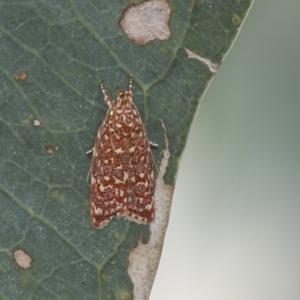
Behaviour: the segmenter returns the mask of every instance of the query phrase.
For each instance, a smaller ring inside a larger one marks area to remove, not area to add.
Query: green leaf
[[[165,41],[154,40],[142,46],[129,39],[119,26],[119,20],[125,8],[130,4],[126,1],[57,1],[30,0],[18,1],[0,0],[0,215],[0,299],[132,299],[135,280],[128,275],[128,257],[134,247],[148,243],[148,251],[158,244],[156,258],[144,297],[149,296],[162,247],[178,165],[200,98],[213,75],[207,65],[197,60],[188,58],[185,48],[218,64],[229,49],[250,6],[252,0],[192,1],[170,0],[171,15],[170,24],[171,36]],[[101,80],[112,97],[116,92],[116,87],[127,89],[129,75],[133,75],[135,102],[142,116],[150,140],[160,145],[153,150],[158,171],[159,208],[165,204],[161,226],[151,228],[128,221],[114,219],[104,229],[98,230],[91,228],[89,220],[89,185],[87,178],[91,157],[85,154],[93,145],[99,127],[108,109],[97,83]],[[17,249],[22,249],[32,260],[28,269],[13,255]],[[159,241],[152,244],[153,236],[159,237]],[[163,191],[166,187],[170,190],[167,196]],[[159,169],[163,161],[165,169]]]

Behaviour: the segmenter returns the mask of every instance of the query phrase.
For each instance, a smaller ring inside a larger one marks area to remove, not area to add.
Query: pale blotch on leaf
[[[41,122],[37,119],[33,120],[33,126],[37,126],[35,127],[41,126]]]
[[[127,36],[137,44],[145,45],[150,41],[155,39],[160,40],[165,40],[169,38],[171,33],[168,23],[170,18],[171,13],[171,9],[169,3],[165,0],[149,0],[137,5],[136,4],[132,4],[125,9],[121,17],[119,22],[120,26]]]
[[[214,63],[207,58],[201,56],[193,52],[186,48],[185,47],[186,54],[187,54],[189,59],[195,59],[205,64],[209,69],[212,73],[216,73],[220,65],[219,63]]]
[[[16,249],[14,252],[14,257],[15,261],[18,266],[19,267],[26,270],[32,266],[32,258],[22,249]]]

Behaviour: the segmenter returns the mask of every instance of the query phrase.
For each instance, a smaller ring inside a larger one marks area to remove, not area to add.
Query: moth
[[[98,131],[93,149],[87,152],[92,152],[90,196],[91,216],[91,223],[93,227],[102,228],[108,224],[114,216],[121,217],[143,224],[149,224],[154,218],[155,209],[154,204],[155,181],[154,174],[154,162],[148,138],[138,110],[133,101],[133,80],[130,78],[128,90],[119,91],[117,98],[113,100],[108,96],[102,83],[100,81],[100,87],[104,96],[104,100],[108,106],[108,111],[104,120]]]

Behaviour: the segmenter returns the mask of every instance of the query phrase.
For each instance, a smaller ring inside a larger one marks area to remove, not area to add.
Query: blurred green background
[[[300,73],[300,0],[265,0],[255,2],[237,40],[218,72],[204,97],[189,136],[188,143],[181,162],[165,244],[159,269],[150,300],[162,299],[237,300],[300,299],[299,279],[300,275]]]

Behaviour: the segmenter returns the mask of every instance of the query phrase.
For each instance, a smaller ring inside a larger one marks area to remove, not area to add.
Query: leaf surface
[[[149,228],[126,220],[114,220],[102,230],[91,229],[89,218],[89,184],[86,180],[91,158],[84,153],[93,147],[97,131],[108,109],[97,83],[101,80],[113,99],[117,89],[127,89],[129,75],[133,75],[135,101],[145,124],[150,140],[160,145],[152,150],[158,167],[162,161],[165,139],[161,121],[165,124],[171,154],[164,178],[166,184],[174,186],[178,165],[199,100],[213,75],[206,65],[197,60],[188,58],[185,48],[216,63],[220,62],[230,47],[251,4],[251,0],[195,1],[171,0],[170,37],[164,41],[154,40],[143,46],[137,45],[124,34],[118,23],[124,9],[130,4],[126,1],[82,1],[78,0],[60,1],[17,1],[1,0],[0,5],[0,225],[0,299],[133,299],[133,283],[127,272],[129,252],[136,246],[141,234],[149,237]],[[13,259],[15,249],[22,249],[32,258],[32,266],[25,270],[20,269]]]

